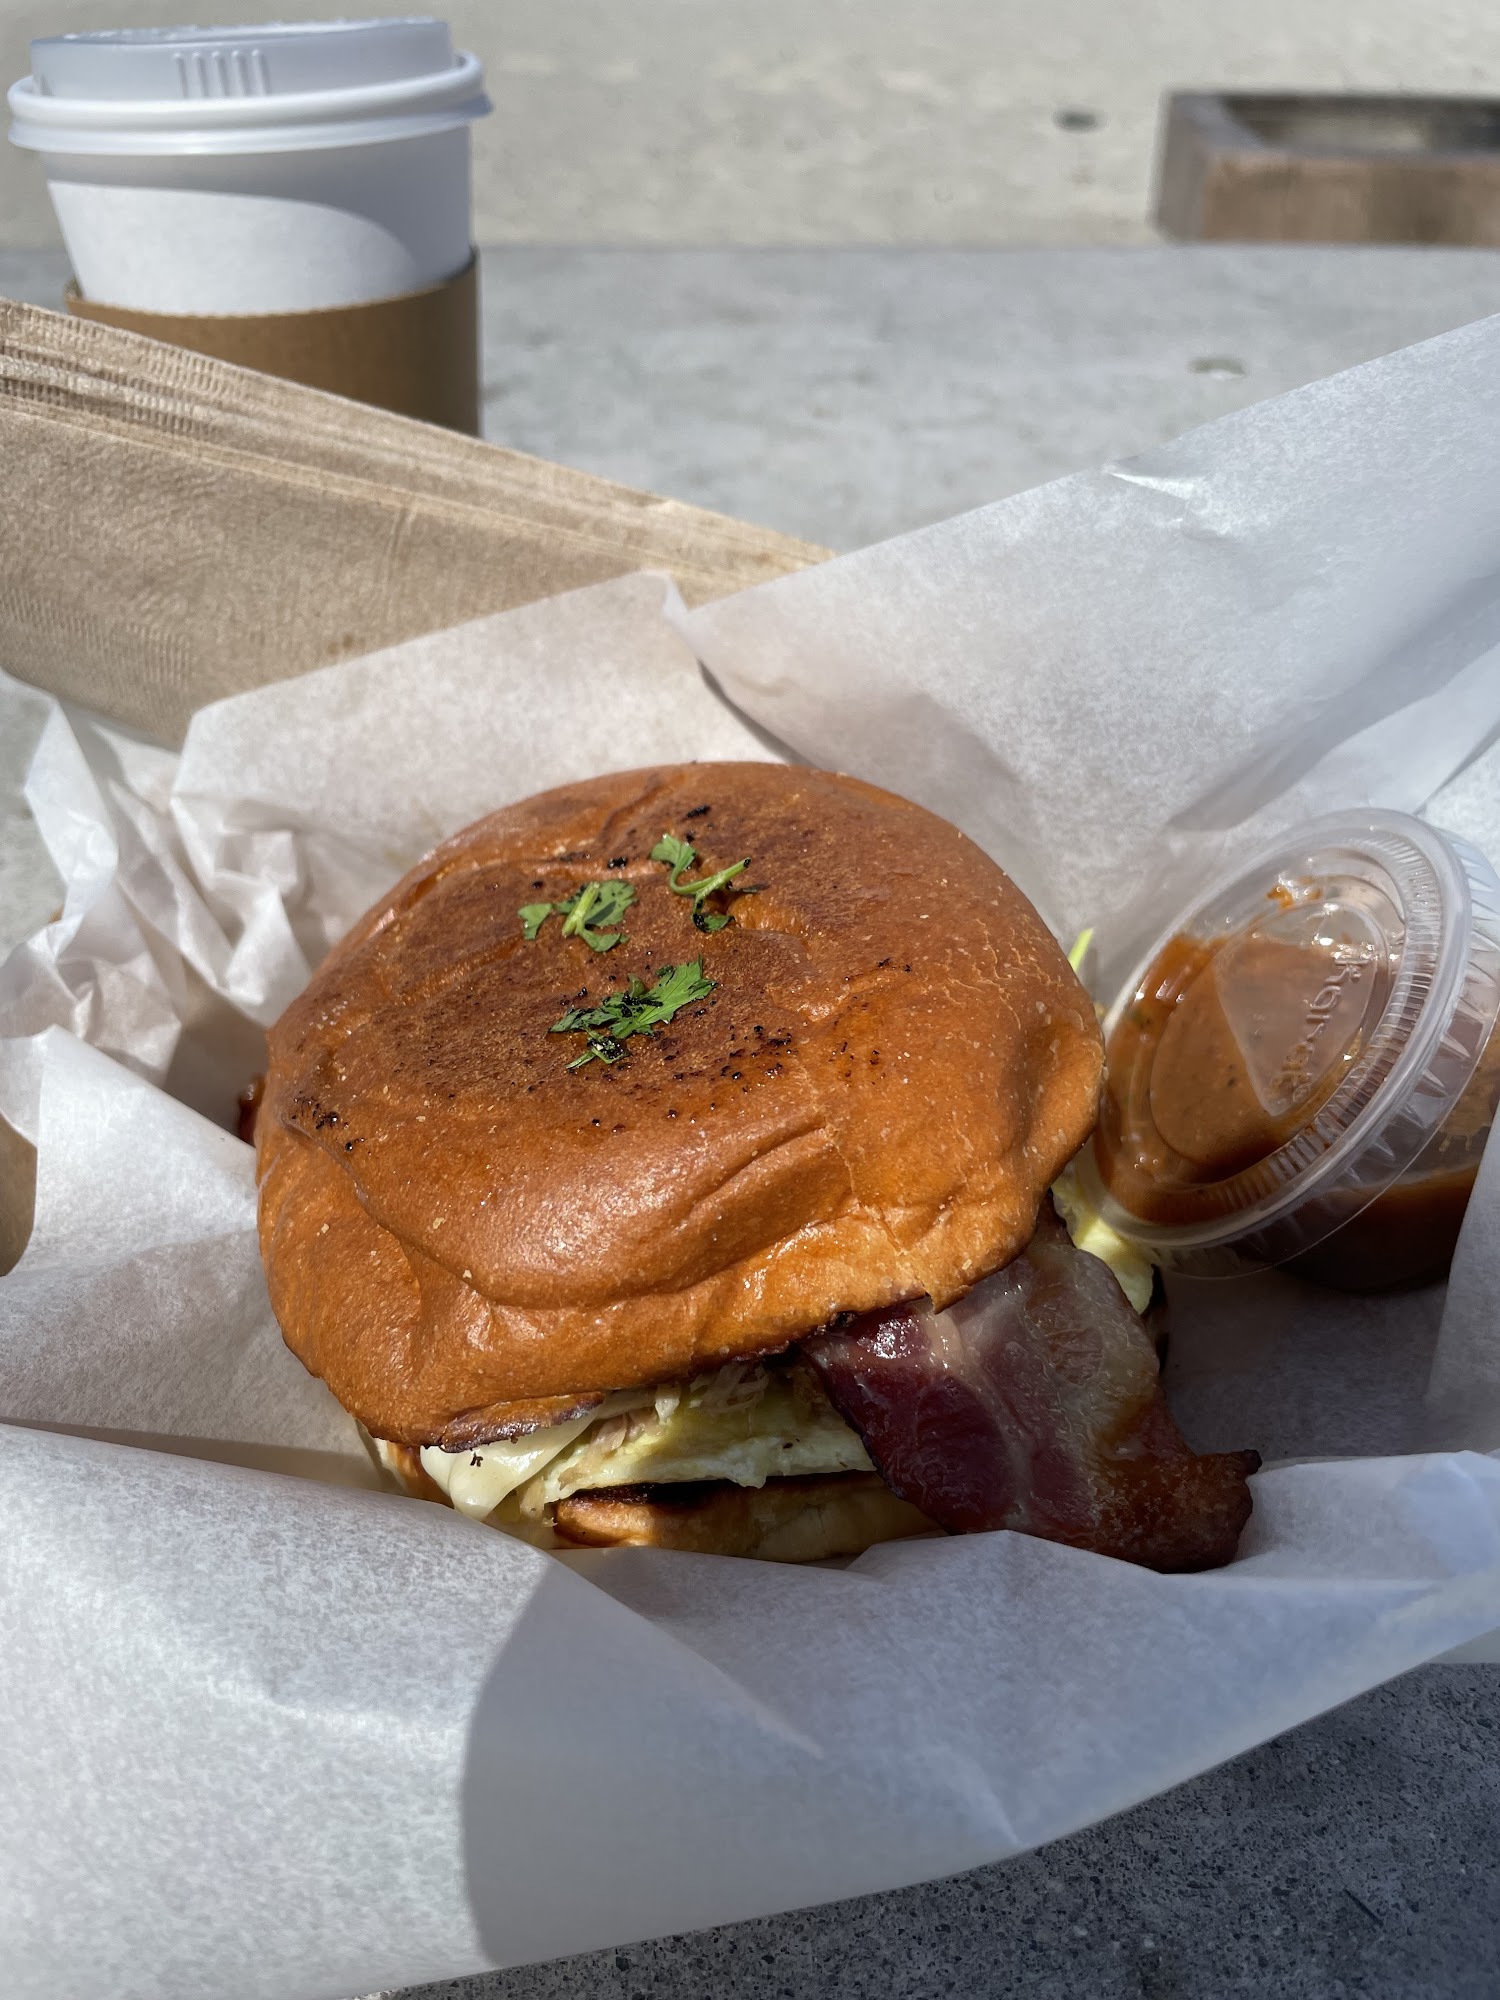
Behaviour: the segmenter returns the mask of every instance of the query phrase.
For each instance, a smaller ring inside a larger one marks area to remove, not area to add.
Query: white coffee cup
[[[31,43],[33,73],[9,89],[13,143],[39,152],[79,288],[88,300],[138,311],[185,315],[295,312],[375,301],[438,284],[465,268],[471,253],[470,123],[490,110],[477,58],[453,50],[447,24],[429,17],[215,29],[120,30],[42,38]]]

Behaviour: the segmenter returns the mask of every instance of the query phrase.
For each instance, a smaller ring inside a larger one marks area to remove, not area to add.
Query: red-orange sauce
[[[1500,1104],[1500,1031],[1492,1033],[1469,1084],[1442,1127],[1405,1173],[1371,1204],[1286,1266],[1297,1274],[1347,1291],[1375,1291],[1432,1282],[1447,1276],[1487,1138]]]
[[[1226,1211],[1215,1189],[1274,1153],[1308,1123],[1339,1084],[1368,1016],[1378,1014],[1387,982],[1383,969],[1270,936],[1244,933],[1209,941],[1179,935],[1165,946],[1108,1040],[1109,1086],[1096,1144],[1103,1177],[1124,1206],[1146,1220],[1167,1224],[1195,1222]]]
[[[1373,1292],[1433,1282],[1447,1276],[1474,1183],[1478,1163],[1443,1173],[1410,1172],[1314,1247],[1287,1262],[1286,1269],[1311,1280],[1349,1292]]]
[[[1276,1152],[1315,1118],[1365,1044],[1389,992],[1389,969],[1377,955],[1286,940],[1254,929],[1211,941],[1179,935],[1165,946],[1108,1038],[1108,1086],[1094,1145],[1101,1176],[1121,1205],[1144,1221],[1168,1225],[1233,1218],[1237,1202],[1227,1183]],[[1354,1197],[1317,1197],[1330,1233],[1288,1268],[1342,1290],[1377,1290],[1439,1278],[1448,1268],[1500,1089],[1500,1036],[1493,1036],[1474,1077],[1441,1131],[1397,1183],[1365,1208],[1340,1221]]]

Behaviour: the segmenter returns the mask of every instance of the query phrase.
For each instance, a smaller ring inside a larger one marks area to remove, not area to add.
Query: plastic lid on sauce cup
[[[1500,877],[1479,852],[1408,815],[1372,809],[1323,819],[1290,834],[1184,912],[1148,953],[1105,1017],[1108,1075],[1099,1126],[1080,1163],[1085,1185],[1106,1221],[1168,1268],[1223,1275],[1285,1263],[1328,1238],[1395,1184],[1444,1131],[1472,1123],[1458,1112],[1500,1014]]]

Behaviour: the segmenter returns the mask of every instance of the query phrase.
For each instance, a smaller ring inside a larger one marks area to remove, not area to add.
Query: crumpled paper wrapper
[[[379,1491],[349,1420],[281,1347],[258,1272],[251,1153],[225,1131],[260,1037],[331,940],[425,847],[498,802],[568,778],[655,759],[802,756],[883,781],[958,820],[1008,866],[1060,930],[1096,923],[1106,977],[1206,869],[1313,810],[1368,802],[1415,809],[1500,850],[1500,502],[1500,322],[1489,322],[1219,423],[1164,449],[687,614],[659,578],[634,578],[452,630],[203,710],[179,758],[6,684],[0,722],[36,736],[26,794],[65,890],[60,912],[0,969],[0,1112],[38,1146],[34,1232],[0,1291],[1,1721],[11,1770],[0,1834],[0,1930],[16,1995],[314,2000],[600,1947],[925,1879],[1012,1854],[1121,1809],[1500,1624],[1500,1376],[1491,1306],[1500,1272],[1500,1164],[1487,1158],[1449,1287],[1374,1302],[1323,1295],[1283,1277],[1173,1287],[1172,1398],[1195,1444],[1258,1447],[1269,1457],[1239,1561],[1213,1575],[1168,1578],[1010,1534],[885,1546],[848,1566],[799,1569],[634,1550],[551,1558],[441,1509]]]

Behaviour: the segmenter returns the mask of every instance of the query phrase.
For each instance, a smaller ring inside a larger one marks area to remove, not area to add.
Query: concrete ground
[[[1148,239],[1158,102],[1166,90],[1216,86],[1483,92],[1500,87],[1500,11],[1485,0],[1178,0],[1046,0],[691,0],[447,0],[456,41],[484,58],[496,112],[476,133],[476,238],[481,242],[680,244],[1115,242]],[[26,73],[30,37],[70,28],[326,16],[329,0],[201,0],[0,0],[0,86]],[[47,242],[51,225],[39,170],[0,151],[0,244]]]
[[[1166,246],[1118,250],[674,252],[495,249],[485,259],[485,432],[506,443],[848,550],[1064,474],[1148,447],[1231,410],[1500,310],[1500,252]]]

